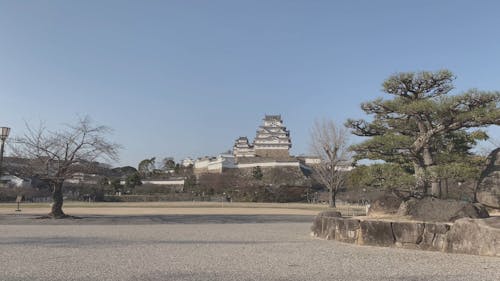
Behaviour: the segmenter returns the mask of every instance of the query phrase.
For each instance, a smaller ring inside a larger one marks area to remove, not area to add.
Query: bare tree
[[[49,131],[42,125],[35,129],[26,124],[27,129],[24,135],[15,139],[13,150],[17,156],[29,159],[28,173],[39,176],[48,182],[52,189],[53,204],[49,216],[55,218],[62,218],[66,217],[62,209],[63,203],[63,184],[65,180],[69,178],[76,172],[89,171],[95,164],[99,160],[117,160],[119,145],[109,142],[104,136],[112,131],[106,126],[94,125],[89,117],[85,117],[80,119],[73,125],[66,125],[64,130],[58,131]]]
[[[313,176],[329,190],[329,203],[330,207],[336,207],[336,195],[344,183],[347,177],[347,173],[351,157],[349,150],[349,142],[348,144],[349,132],[345,127],[336,125],[333,120],[325,120],[315,122],[311,132],[311,151],[315,156],[320,158],[319,163],[314,168]]]

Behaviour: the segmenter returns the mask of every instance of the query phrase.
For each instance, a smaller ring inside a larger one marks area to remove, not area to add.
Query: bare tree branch
[[[48,131],[42,122],[38,128],[33,128],[26,123],[26,133],[22,136],[15,138],[12,146],[15,156],[29,160],[29,174],[42,176],[53,188],[53,196],[54,202],[52,209],[51,215],[55,217],[63,217],[65,216],[62,210],[62,187],[64,180],[70,178],[75,172],[89,170],[98,160],[105,161],[114,161],[118,160],[118,152],[120,145],[108,141],[104,136],[112,131],[108,127],[93,125],[92,121],[89,117],[80,118],[74,125],[65,124],[65,129],[60,131]]]
[[[320,158],[320,163],[314,166],[314,175],[320,183],[327,187],[330,193],[330,206],[335,208],[335,196],[345,181],[347,175],[347,171],[351,161],[351,154],[349,150],[349,132],[345,127],[336,125],[334,121],[330,120],[324,120],[320,121],[316,121],[311,131],[311,140],[310,147],[311,151],[316,157]]]

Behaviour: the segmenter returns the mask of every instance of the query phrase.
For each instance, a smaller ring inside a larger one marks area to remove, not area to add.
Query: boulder
[[[478,182],[477,195],[477,201],[488,207],[500,209],[500,147],[491,152],[487,159],[487,164],[485,168],[482,172]]]
[[[357,240],[360,227],[360,221],[356,219],[345,218],[343,219],[336,219],[335,224],[336,222],[335,235],[334,233],[335,240],[343,242],[352,243],[356,243]]]
[[[405,247],[409,247],[413,248],[417,245],[421,243],[423,235],[424,229],[425,228],[423,223],[411,222],[392,222],[392,230],[394,235],[396,246]]]
[[[402,199],[392,194],[390,194],[386,193],[371,203],[367,213],[368,216],[374,216],[385,215],[396,214],[402,201]]]
[[[335,240],[336,238],[336,231],[338,223],[339,220],[335,217],[325,217],[324,216],[323,221],[324,228],[322,236],[323,237],[327,240]]]
[[[334,230],[328,228],[331,223],[332,222],[330,222],[332,218],[341,217],[341,213],[336,211],[323,211],[316,216],[313,221],[313,225],[311,226],[311,230],[313,234],[313,235],[329,239],[334,239],[334,235],[333,237],[331,236],[335,234],[335,229],[332,229]],[[328,233],[326,232],[329,231]]]
[[[413,198],[402,203],[397,213],[400,216],[407,216],[416,220],[442,222],[452,222],[461,218],[487,218],[489,215],[485,207],[480,204],[451,200],[443,200],[430,197],[426,197],[422,199],[417,199]]]
[[[493,188],[491,190],[487,191],[478,191],[476,196],[477,196],[478,203],[479,202],[484,205],[491,208],[500,209],[500,192],[496,191],[495,192]]]
[[[386,246],[392,246],[395,241],[392,231],[391,222],[386,221],[370,220],[360,221],[360,236],[357,242],[361,245]]]
[[[420,248],[426,250],[442,251],[445,247],[447,242],[447,234],[450,229],[450,225],[445,223],[425,223],[424,231],[422,236],[422,240],[419,245]]]
[[[462,253],[480,255],[495,256],[500,257],[500,217],[492,217],[492,218],[480,220],[466,218],[457,220],[451,227],[449,233],[448,231],[445,251],[453,253]]]

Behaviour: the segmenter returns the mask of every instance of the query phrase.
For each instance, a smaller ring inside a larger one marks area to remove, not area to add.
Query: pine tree
[[[389,77],[383,84],[383,91],[395,98],[387,100],[380,98],[370,102],[363,103],[361,107],[366,113],[373,116],[373,121],[357,120],[349,119],[345,125],[352,129],[355,135],[370,137],[367,141],[353,147],[358,159],[378,159],[402,165],[412,165],[416,181],[415,190],[425,193],[432,187],[432,195],[439,196],[439,177],[435,175],[438,170],[436,166],[449,162],[452,157],[463,160],[469,147],[478,139],[486,137],[481,131],[471,131],[471,129],[500,124],[500,110],[498,106],[500,99],[500,92],[485,92],[474,89],[458,95],[450,95],[455,77],[448,69],[435,72],[417,72],[399,73]],[[453,146],[453,138],[459,136]],[[448,161],[443,161],[448,156]]]

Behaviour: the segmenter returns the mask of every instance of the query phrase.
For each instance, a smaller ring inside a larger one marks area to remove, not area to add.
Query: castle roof
[[[267,121],[274,121],[274,120],[282,122],[280,121],[282,121],[281,116],[282,115],[265,115],[265,116],[264,120]]]

